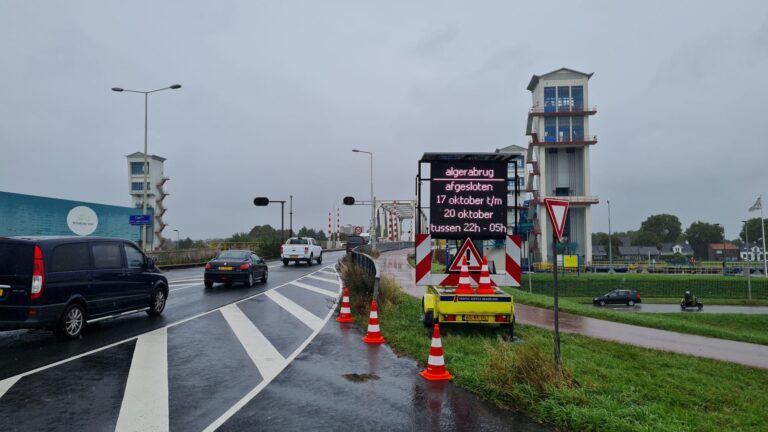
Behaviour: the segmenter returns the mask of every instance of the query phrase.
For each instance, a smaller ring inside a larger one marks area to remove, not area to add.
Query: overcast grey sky
[[[129,205],[126,154],[143,150],[143,96],[112,92],[109,88],[153,89],[179,82],[184,88],[150,96],[149,152],[166,157],[168,224],[193,238],[224,236],[266,223],[279,227],[279,208],[255,208],[251,201],[257,194],[279,199],[294,195],[294,225],[326,229],[328,213],[346,194],[368,199],[368,156],[351,153],[352,147],[373,151],[376,195],[383,199],[411,199],[417,158],[425,151],[490,151],[511,144],[526,145],[525,124],[532,97],[526,88],[531,76],[563,67],[595,73],[590,82],[590,103],[599,107],[590,127],[600,140],[591,152],[592,190],[602,201],[593,208],[593,230],[607,231],[606,199],[611,199],[614,230],[636,229],[647,215],[664,212],[678,215],[686,228],[695,219],[725,224],[727,237],[735,237],[757,194],[768,194],[765,178],[767,112],[762,103],[768,92],[762,82],[768,74],[768,1],[657,1],[472,2],[252,1],[3,1],[0,5],[0,190],[118,205]],[[342,207],[342,223],[367,225],[369,209]]]

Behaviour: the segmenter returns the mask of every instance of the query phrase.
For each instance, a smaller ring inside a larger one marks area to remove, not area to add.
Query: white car
[[[322,262],[322,248],[313,238],[299,237],[292,237],[287,240],[285,244],[281,246],[281,257],[283,265],[287,266],[292,261],[296,263],[303,261],[310,265],[315,261],[320,265]]]

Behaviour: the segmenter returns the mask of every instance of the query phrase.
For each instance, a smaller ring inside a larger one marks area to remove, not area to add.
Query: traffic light
[[[269,203],[269,198],[265,197],[256,197],[253,202],[255,206],[267,206]]]
[[[343,198],[343,204],[346,205],[353,205],[355,204],[355,200],[354,197],[348,196]]]

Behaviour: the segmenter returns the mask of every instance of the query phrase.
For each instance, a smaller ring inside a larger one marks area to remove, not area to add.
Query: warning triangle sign
[[[480,272],[482,265],[482,258],[480,254],[471,239],[467,238],[461,246],[448,269],[448,272],[460,272],[462,264],[463,257],[467,256],[468,271],[473,271]]]
[[[560,199],[546,198],[545,197],[544,202],[546,206],[548,214],[558,241],[561,241],[563,234],[569,206],[569,201]]]

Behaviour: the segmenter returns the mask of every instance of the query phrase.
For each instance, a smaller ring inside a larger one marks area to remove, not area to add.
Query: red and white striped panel
[[[431,244],[431,236],[427,234],[416,234],[416,264],[415,281],[416,285],[451,286],[457,286],[459,281],[459,274],[431,274],[432,253]],[[507,236],[505,243],[506,258],[504,272],[490,275],[493,285],[500,286],[511,286],[516,287],[520,286],[521,272],[521,238],[517,236]],[[473,286],[477,286],[480,278],[480,273],[470,273]]]

